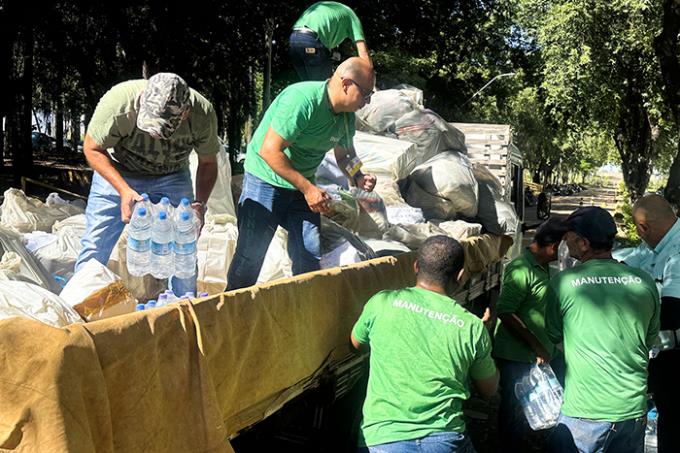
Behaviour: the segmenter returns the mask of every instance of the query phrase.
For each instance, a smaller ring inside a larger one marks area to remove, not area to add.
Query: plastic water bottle
[[[141,207],[145,207],[147,211],[147,214],[151,216],[153,204],[151,202],[147,193],[143,193],[139,195],[142,197],[142,201],[136,203],[135,207],[139,206]]]
[[[196,274],[197,252],[197,236],[196,225],[190,212],[186,211],[182,211],[177,219],[175,227],[175,245],[174,249],[175,259],[175,276],[178,278],[191,278]]]
[[[129,224],[127,248],[126,256],[128,272],[134,276],[142,276],[150,272],[151,252],[151,220],[145,207],[141,206],[134,211]]]
[[[173,275],[174,269],[174,263],[172,249],[173,235],[173,225],[165,211],[161,211],[158,215],[157,219],[153,224],[151,231],[151,274],[156,278],[163,279],[168,278]]]
[[[141,303],[140,303],[136,305],[135,311],[143,311],[145,308],[145,304]]]
[[[159,213],[163,211],[167,213],[169,218],[173,219],[173,213],[174,209],[170,202],[169,198],[165,196],[160,199],[160,200],[156,208]]]
[[[658,414],[655,406],[648,412],[647,417],[647,423],[645,435],[645,453],[657,453],[658,449],[657,429],[658,419]]]
[[[149,300],[145,306],[145,310],[152,309],[152,308],[156,308],[157,304],[156,300]]]
[[[546,364],[533,366],[530,370],[515,386],[515,393],[522,407],[530,427],[534,430],[546,429],[555,426],[559,415],[562,402],[563,391],[551,367]]]
[[[159,294],[156,304],[156,307],[161,307],[168,304],[168,294],[164,292],[164,293]]]

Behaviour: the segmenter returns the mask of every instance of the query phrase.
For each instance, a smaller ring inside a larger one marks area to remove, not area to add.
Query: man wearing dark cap
[[[643,453],[647,406],[647,368],[649,352],[659,332],[659,296],[652,278],[645,272],[620,263],[612,259],[611,251],[616,233],[615,221],[606,210],[596,207],[579,208],[568,217],[565,239],[571,256],[581,261],[581,265],[565,270],[551,280],[547,293],[546,331],[550,340],[557,344],[563,343],[566,362],[566,377],[564,397],[561,413],[551,439],[552,452],[582,452]]]
[[[501,322],[496,330],[493,353],[500,372],[501,401],[498,414],[499,432],[499,450],[503,452],[521,452],[528,425],[514,392],[515,384],[532,369],[533,364],[550,363],[561,380],[564,372],[563,356],[553,343],[549,340],[545,331],[545,295],[550,278],[548,264],[557,258],[557,249],[566,231],[564,222],[553,217],[542,224],[537,230],[532,242],[524,252],[507,266],[504,272],[501,292],[496,308],[496,312]]]
[[[498,374],[491,356],[491,342],[489,334],[482,321],[462,307],[448,295],[452,286],[461,276],[464,262],[464,253],[460,244],[454,239],[441,235],[428,238],[420,248],[414,267],[416,278],[415,287],[379,292],[368,301],[349,338],[356,349],[370,349],[370,370],[361,426],[359,451],[379,453],[390,452],[473,452],[474,448],[466,432],[462,404],[470,395],[470,382],[485,398],[495,394],[498,382]]]
[[[202,222],[204,205],[213,189],[217,174],[217,154],[219,150],[216,115],[210,102],[186,84],[182,78],[173,73],[159,73],[146,80],[133,80],[120,83],[109,90],[100,100],[89,124],[83,147],[86,159],[94,171],[86,212],[87,230],[81,241],[83,248],[76,262],[76,272],[86,262],[93,258],[105,265],[125,225],[130,219],[134,203],[142,200],[141,193],[147,193],[154,204],[166,195],[176,207],[182,198],[193,200],[192,207]],[[189,169],[189,155],[192,150],[197,151],[199,164],[197,170],[195,199]],[[173,290],[178,294],[195,290],[195,279],[185,283],[173,279]]]

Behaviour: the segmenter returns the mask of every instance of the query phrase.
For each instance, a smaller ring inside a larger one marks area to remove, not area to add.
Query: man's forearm
[[[196,179],[195,196],[196,200],[206,203],[214,187],[218,173],[217,162],[203,162],[199,161],[196,174]]]
[[[372,61],[367,47],[365,41],[357,41],[356,44],[358,55],[360,58],[364,59],[370,63],[372,66]]]
[[[313,184],[299,172],[295,170],[287,156],[282,152],[276,150],[271,152],[261,152],[261,156],[274,172],[290,183],[298,190],[304,194]]]
[[[106,150],[98,149],[92,146],[88,146],[88,136],[86,139],[84,153],[88,163],[92,169],[98,173],[116,189],[120,195],[124,190],[129,190],[130,188],[126,181],[113,165]]]
[[[505,313],[498,316],[509,332],[518,339],[524,342],[534,351],[538,348],[543,346],[536,336],[531,332],[516,314],[512,313]]]

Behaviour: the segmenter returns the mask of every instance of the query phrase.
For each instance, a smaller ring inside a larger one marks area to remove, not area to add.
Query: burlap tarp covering
[[[339,269],[331,269],[200,300],[59,329],[29,319],[15,318],[0,321],[0,450],[5,451],[54,452],[230,452],[229,437],[264,417],[332,360],[348,355],[348,335],[366,300],[379,290],[413,285],[412,253],[398,258],[382,258]],[[492,239],[500,249],[504,242]]]

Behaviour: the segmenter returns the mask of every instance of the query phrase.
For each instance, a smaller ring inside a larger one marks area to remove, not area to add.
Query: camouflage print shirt
[[[219,150],[216,115],[211,103],[195,90],[191,89],[189,102],[190,112],[187,120],[183,121],[171,137],[167,140],[154,139],[147,133],[136,127],[137,113],[139,109],[139,96],[147,84],[147,80],[131,80],[119,84],[113,87],[100,99],[88,127],[87,133],[97,145],[108,149],[116,167],[124,174],[140,176],[156,176],[169,174],[187,168],[189,164],[188,157],[193,148],[199,154],[216,154]]]

